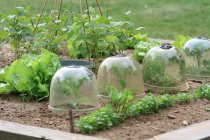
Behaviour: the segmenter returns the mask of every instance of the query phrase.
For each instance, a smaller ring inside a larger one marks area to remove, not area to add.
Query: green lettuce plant
[[[183,46],[184,46],[187,41],[191,39],[191,37],[187,36],[180,35],[176,36],[173,43],[171,44],[181,50]]]
[[[10,65],[12,66],[6,66],[0,73],[0,94],[9,93],[14,92],[20,94],[20,96],[22,96],[24,100],[29,100],[33,99],[40,100],[46,99],[49,95],[49,87],[51,80],[52,77],[57,70],[60,66],[60,63],[58,58],[56,54],[51,53],[46,50],[42,50],[42,53],[39,55],[24,55],[22,58],[15,61]]]
[[[133,55],[134,60],[135,59],[140,63],[142,63],[145,55],[146,55],[146,54],[152,47],[160,45],[162,43],[155,41],[150,41],[144,40],[146,41],[141,41],[136,44],[134,48],[135,48]]]

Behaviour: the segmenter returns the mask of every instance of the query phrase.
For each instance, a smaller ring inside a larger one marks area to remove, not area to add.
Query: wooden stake
[[[87,13],[88,15],[89,21],[90,19],[90,13],[89,8],[89,4],[88,0],[86,0]]]
[[[96,0],[96,3],[101,15],[102,17],[103,15],[103,14],[98,0]]]
[[[60,20],[61,11],[63,3],[63,0],[60,0],[60,4],[58,16],[57,20]]]
[[[82,16],[83,12],[82,1],[82,0],[80,0],[80,13]]]
[[[73,133],[74,133],[74,123],[73,112],[70,108],[69,111],[69,118],[70,128],[70,132]]]
[[[33,32],[33,34],[35,34],[37,27],[40,21],[46,6],[47,2],[47,0],[45,0],[44,4],[42,8],[42,10],[37,22]]]

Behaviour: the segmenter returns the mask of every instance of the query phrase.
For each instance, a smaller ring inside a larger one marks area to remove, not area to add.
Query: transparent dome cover
[[[88,112],[95,109],[99,107],[99,104],[97,96],[97,92],[96,79],[92,71],[91,72],[88,68],[76,66],[69,66],[67,67],[63,67],[58,70],[53,77],[51,82],[50,93],[49,109],[51,109],[55,111],[67,111],[70,109],[73,111],[84,111]]]
[[[190,40],[187,42],[186,43],[183,48],[183,53],[185,58],[186,64],[186,74],[189,79],[202,81],[205,80],[210,80],[210,40],[206,38],[202,37],[197,37],[199,38],[194,38]]]
[[[159,46],[154,47],[149,50],[144,59],[143,64],[143,77],[146,89],[153,90],[158,92],[167,91],[172,91],[187,90],[188,88],[188,84],[186,83],[185,76],[185,63],[184,58],[181,52],[176,48],[167,43]]]
[[[121,90],[125,88],[128,89],[134,93],[134,95],[140,98],[144,95],[143,82],[142,69],[140,65],[137,61],[130,57],[123,55],[118,55],[116,56],[110,57],[104,60],[101,64],[98,71],[97,82],[99,94],[104,99],[108,97],[108,95],[106,92],[106,90],[107,86],[111,85],[115,86],[118,90]]]

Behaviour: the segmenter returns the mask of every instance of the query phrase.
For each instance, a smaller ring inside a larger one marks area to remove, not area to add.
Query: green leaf
[[[0,82],[4,82],[4,83],[9,81],[9,76],[8,78],[10,67],[9,66],[5,66],[4,68],[0,70]]]
[[[158,44],[157,42],[148,42],[140,41],[140,42],[136,44],[133,56],[138,62],[142,63],[144,58],[144,57],[149,50],[150,49]]]
[[[19,59],[12,63],[9,73],[9,76],[10,82],[13,86],[14,84],[14,86],[18,92],[27,92],[27,91],[32,89],[36,86],[34,82],[34,78],[36,74],[36,73],[32,67],[32,66],[28,64],[26,60]]]
[[[15,89],[14,89],[12,85],[11,87],[11,85],[7,83],[8,84],[2,83],[0,83],[0,94],[5,93],[3,94],[8,93],[15,91]]]
[[[50,82],[49,79],[51,79],[53,75],[57,70],[59,67],[60,69],[60,63],[58,58],[57,55],[53,54],[46,50],[42,50],[42,52],[40,56],[36,59],[35,60],[33,63],[33,67],[37,72],[39,76],[41,81],[44,82]]]
[[[112,35],[109,35],[105,37],[106,41],[110,43],[115,43],[119,41],[117,37]]]
[[[136,34],[133,36],[140,41],[148,42],[146,41],[148,41],[148,37],[147,34],[143,34],[140,33]]]
[[[110,24],[110,20],[108,19],[106,18],[108,17],[100,16],[96,21],[96,23],[101,24]]]
[[[176,36],[173,43],[171,44],[174,46],[178,48],[178,49],[182,49],[182,48],[185,44],[187,41],[191,39],[191,37],[187,36],[177,35],[179,36]]]

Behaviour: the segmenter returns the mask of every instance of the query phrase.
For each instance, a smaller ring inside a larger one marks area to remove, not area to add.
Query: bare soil
[[[210,112],[208,112],[210,106],[210,102],[207,100],[199,100],[199,101],[188,103],[190,104],[177,105],[161,111],[157,113],[144,116],[140,116],[136,118],[132,118],[119,125],[108,130],[102,131],[92,135],[94,136],[116,140],[129,139],[145,139],[160,134],[180,128],[196,123],[204,121],[210,119]],[[41,127],[54,129],[64,131],[69,131],[69,118],[67,114],[61,114],[55,113],[49,110],[48,109],[48,102],[29,102],[27,103],[22,101],[18,96],[12,95],[0,95],[0,120],[4,120],[13,122],[17,122],[23,124],[32,125]],[[73,118],[78,119],[79,115],[75,114]]]
[[[185,127],[192,124],[204,121],[210,119],[210,112],[205,111],[207,110],[205,109],[210,108],[210,102],[207,100],[199,100],[201,101],[192,102],[188,104],[178,105],[176,105],[172,107],[165,110],[162,110],[158,113],[145,116],[138,116],[140,117],[130,119],[125,122],[124,123],[112,128],[108,130],[102,131],[96,134],[95,135],[95,136],[116,140],[138,140],[150,138],[156,135],[157,135],[174,130]]]
[[[15,59],[15,55],[11,50],[9,46],[9,44],[5,44],[7,45],[4,45],[4,47],[1,47],[0,50],[0,69],[7,65],[10,65],[13,60]]]
[[[175,105],[172,107],[162,110],[155,114],[151,114],[146,116],[140,116],[136,118],[132,118],[117,126],[100,132],[92,135],[93,136],[111,139],[115,140],[142,139],[146,139],[156,135],[160,134],[180,128],[185,127],[189,125],[210,119],[210,112],[208,112],[210,109],[210,101],[206,100],[198,100],[200,101],[192,102],[187,104],[179,105]],[[69,119],[68,114],[59,114],[48,110],[48,102],[23,102],[18,95],[0,95],[0,120],[3,120],[41,127],[54,129],[64,131],[69,131]],[[14,54],[7,48],[0,50],[0,68],[12,62],[14,58]],[[194,82],[189,82],[191,91],[201,84]],[[80,114],[75,114],[73,118],[78,119]]]

